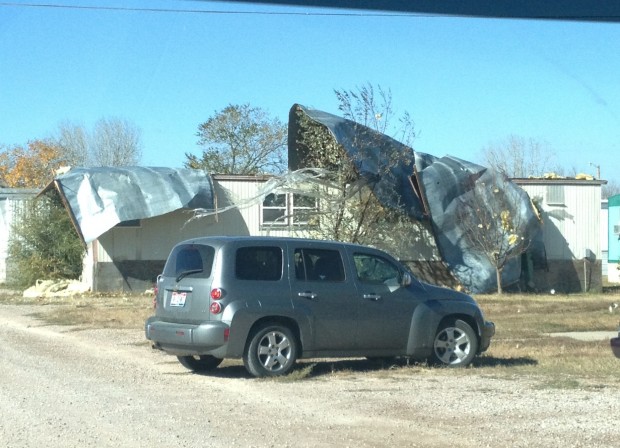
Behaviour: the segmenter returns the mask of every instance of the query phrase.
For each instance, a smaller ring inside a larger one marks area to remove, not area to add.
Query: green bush
[[[25,286],[34,284],[37,279],[57,280],[62,279],[78,279],[82,271],[82,263],[85,250],[57,193],[52,192],[35,199],[26,201],[16,214],[13,223],[9,243],[9,262],[12,268],[10,273],[12,283]]]

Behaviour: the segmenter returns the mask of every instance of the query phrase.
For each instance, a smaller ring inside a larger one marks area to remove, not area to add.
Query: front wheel
[[[463,367],[469,365],[477,353],[478,345],[478,339],[475,332],[469,324],[462,320],[456,320],[444,321],[439,327],[434,340],[432,361],[436,364],[451,367]]]
[[[294,367],[297,357],[297,344],[296,339],[293,333],[288,327],[276,324],[268,324],[260,327],[253,332],[246,347],[244,355],[244,364],[249,373],[256,377],[263,377],[285,375],[289,373]]]
[[[177,358],[182,365],[188,369],[197,372],[204,372],[208,371],[213,370],[219,366],[223,360],[210,355],[203,355],[199,356],[177,356]]]

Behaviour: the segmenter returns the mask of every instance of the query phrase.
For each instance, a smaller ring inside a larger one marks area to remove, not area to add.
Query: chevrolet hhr
[[[203,372],[215,369],[226,358],[242,358],[248,373],[258,377],[283,375],[291,372],[298,358],[355,357],[407,357],[452,367],[465,366],[471,363],[474,357],[487,349],[495,332],[494,324],[485,320],[481,310],[473,298],[463,293],[421,282],[402,264],[385,252],[365,246],[329,241],[289,238],[259,237],[218,237],[197,238],[180,243],[173,248],[158,279],[154,314],[145,322],[145,334],[155,347],[176,356],[182,365],[194,371]]]

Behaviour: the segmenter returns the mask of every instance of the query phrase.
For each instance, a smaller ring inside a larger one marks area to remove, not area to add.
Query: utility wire
[[[53,3],[30,3],[0,2],[0,7],[46,8],[61,9],[86,10],[124,12],[141,12],[164,13],[206,14],[251,15],[271,15],[294,16],[342,16],[365,17],[417,17],[428,16],[439,17],[439,15],[428,15],[409,13],[388,13],[358,12],[328,12],[314,11],[310,12],[290,11],[247,11],[217,10],[162,8],[128,7],[123,7],[75,5],[64,5]]]

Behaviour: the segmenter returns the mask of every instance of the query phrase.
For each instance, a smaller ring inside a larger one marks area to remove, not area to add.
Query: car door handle
[[[306,292],[298,292],[298,296],[304,298],[306,298],[310,300],[314,300],[316,299],[318,295],[315,293],[308,291]]]
[[[377,294],[365,294],[364,293],[363,298],[366,299],[373,301],[379,301],[381,300],[381,296]]]

